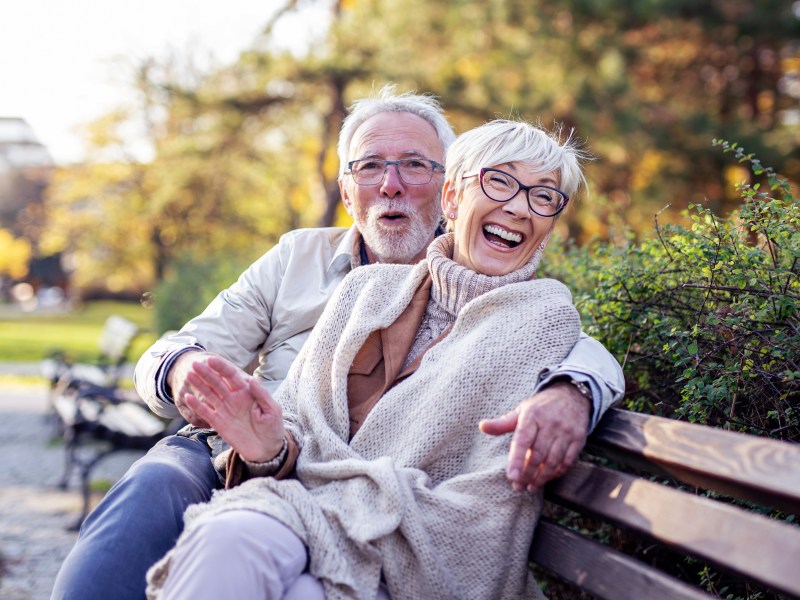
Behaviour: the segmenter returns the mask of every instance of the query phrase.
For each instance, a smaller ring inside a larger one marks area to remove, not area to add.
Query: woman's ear
[[[447,180],[444,184],[441,197],[441,204],[443,213],[448,220],[454,220],[457,214],[458,206],[455,186],[451,180]]]

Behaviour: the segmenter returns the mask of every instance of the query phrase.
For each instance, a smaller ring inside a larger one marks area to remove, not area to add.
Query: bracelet
[[[282,466],[286,459],[288,454],[288,443],[286,437],[284,437],[282,446],[277,455],[268,461],[262,462],[250,462],[242,457],[242,460],[246,466],[251,475],[258,476],[267,475],[275,472]]]
[[[580,394],[582,395],[592,403],[593,399],[591,389],[585,382],[568,379],[569,383],[576,387]]]

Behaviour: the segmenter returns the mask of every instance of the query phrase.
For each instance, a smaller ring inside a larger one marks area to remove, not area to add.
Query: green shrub
[[[242,271],[244,267],[233,260],[221,259],[206,259],[200,260],[188,256],[180,258],[174,262],[163,281],[154,289],[153,300],[155,312],[155,326],[159,334],[172,330],[180,329],[187,321],[201,312],[221,290],[231,285]]]
[[[572,289],[587,332],[605,344],[624,366],[627,388],[625,403],[629,408],[772,437],[800,441],[800,210],[787,183],[734,144],[715,140],[715,144],[749,164],[754,175],[766,183],[739,185],[743,202],[737,214],[721,217],[700,205],[690,205],[691,227],[660,225],[656,216],[655,235],[643,241],[614,246],[598,244],[582,249],[570,249],[555,265],[548,265],[548,275],[564,280]]]

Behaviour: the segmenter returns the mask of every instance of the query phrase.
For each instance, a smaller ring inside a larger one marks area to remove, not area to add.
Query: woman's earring
[[[539,246],[539,249],[543,251],[544,250],[546,246],[544,242],[541,242]]]
[[[456,213],[454,212],[450,212],[449,214],[449,218],[452,220],[454,220],[456,217]]]

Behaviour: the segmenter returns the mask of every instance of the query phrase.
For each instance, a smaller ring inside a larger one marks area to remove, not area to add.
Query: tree
[[[213,76],[191,77],[173,64],[147,61],[136,68],[136,80],[140,103],[131,109],[114,111],[90,125],[87,137],[93,149],[88,163],[59,171],[48,193],[49,226],[46,244],[51,251],[67,250],[76,255],[78,287],[106,287],[113,291],[144,291],[163,278],[174,260],[190,255],[200,259],[222,253],[247,263],[265,251],[284,231],[301,225],[303,216],[321,208],[308,204],[312,182],[306,174],[314,168],[299,127],[291,131],[293,146],[285,141],[298,118],[281,107],[285,99],[276,93],[270,102],[249,100],[245,95],[230,96],[227,91],[242,74],[238,69],[221,70]],[[138,123],[155,155],[147,163],[132,157],[119,132]]]
[[[609,236],[606,224],[617,218],[641,230],[647,228],[651,215],[670,202],[678,208],[710,199],[718,209],[731,208],[737,200],[732,186],[725,181],[725,165],[709,146],[713,137],[735,137],[796,180],[800,174],[790,157],[798,153],[797,135],[781,122],[797,112],[797,91],[787,84],[796,76],[800,23],[787,2],[745,0],[705,3],[660,1],[635,4],[614,0],[599,3],[582,0],[562,2],[507,0],[435,3],[418,1],[363,0],[354,4],[335,32],[341,61],[360,54],[362,67],[372,70],[366,83],[387,80],[440,95],[459,131],[498,115],[516,114],[548,124],[557,120],[577,129],[598,159],[590,169],[593,188],[601,203],[581,206],[580,215],[568,216],[573,236],[589,233]],[[354,83],[350,93],[365,91],[364,81]]]
[[[318,2],[287,1],[265,27],[263,39],[232,64],[204,74],[175,59],[141,63],[134,72],[139,103],[123,122],[140,122],[155,156],[149,163],[123,159],[129,170],[121,198],[147,242],[135,255],[146,263],[144,280],[160,280],[178,256],[262,251],[284,230],[305,224],[343,224],[337,184],[336,138],[348,103],[387,82],[397,83],[400,90],[428,91],[440,97],[458,132],[498,116],[516,116],[575,129],[597,159],[588,167],[593,195],[561,220],[568,239],[613,238],[619,231],[645,232],[654,213],[671,203],[677,213],[691,203],[707,203],[724,214],[736,200],[733,183],[748,173],[726,164],[709,147],[713,137],[736,138],[794,180],[800,179],[800,145],[792,119],[800,120],[800,61],[797,52],[800,27],[787,2],[746,0],[697,2],[657,0],[632,5],[621,0],[588,1],[458,0],[434,3],[417,0],[356,0],[331,2],[330,29],[301,56],[273,49],[269,40],[285,14]],[[114,145],[114,135],[94,136],[98,149]],[[103,126],[111,133],[123,125],[112,116]],[[112,176],[111,190],[122,189]],[[258,201],[264,210],[250,209]]]
[[[14,237],[10,231],[0,228],[0,278],[4,276],[14,280],[23,279],[28,272],[28,265],[31,255],[31,245],[26,239],[22,238]]]

